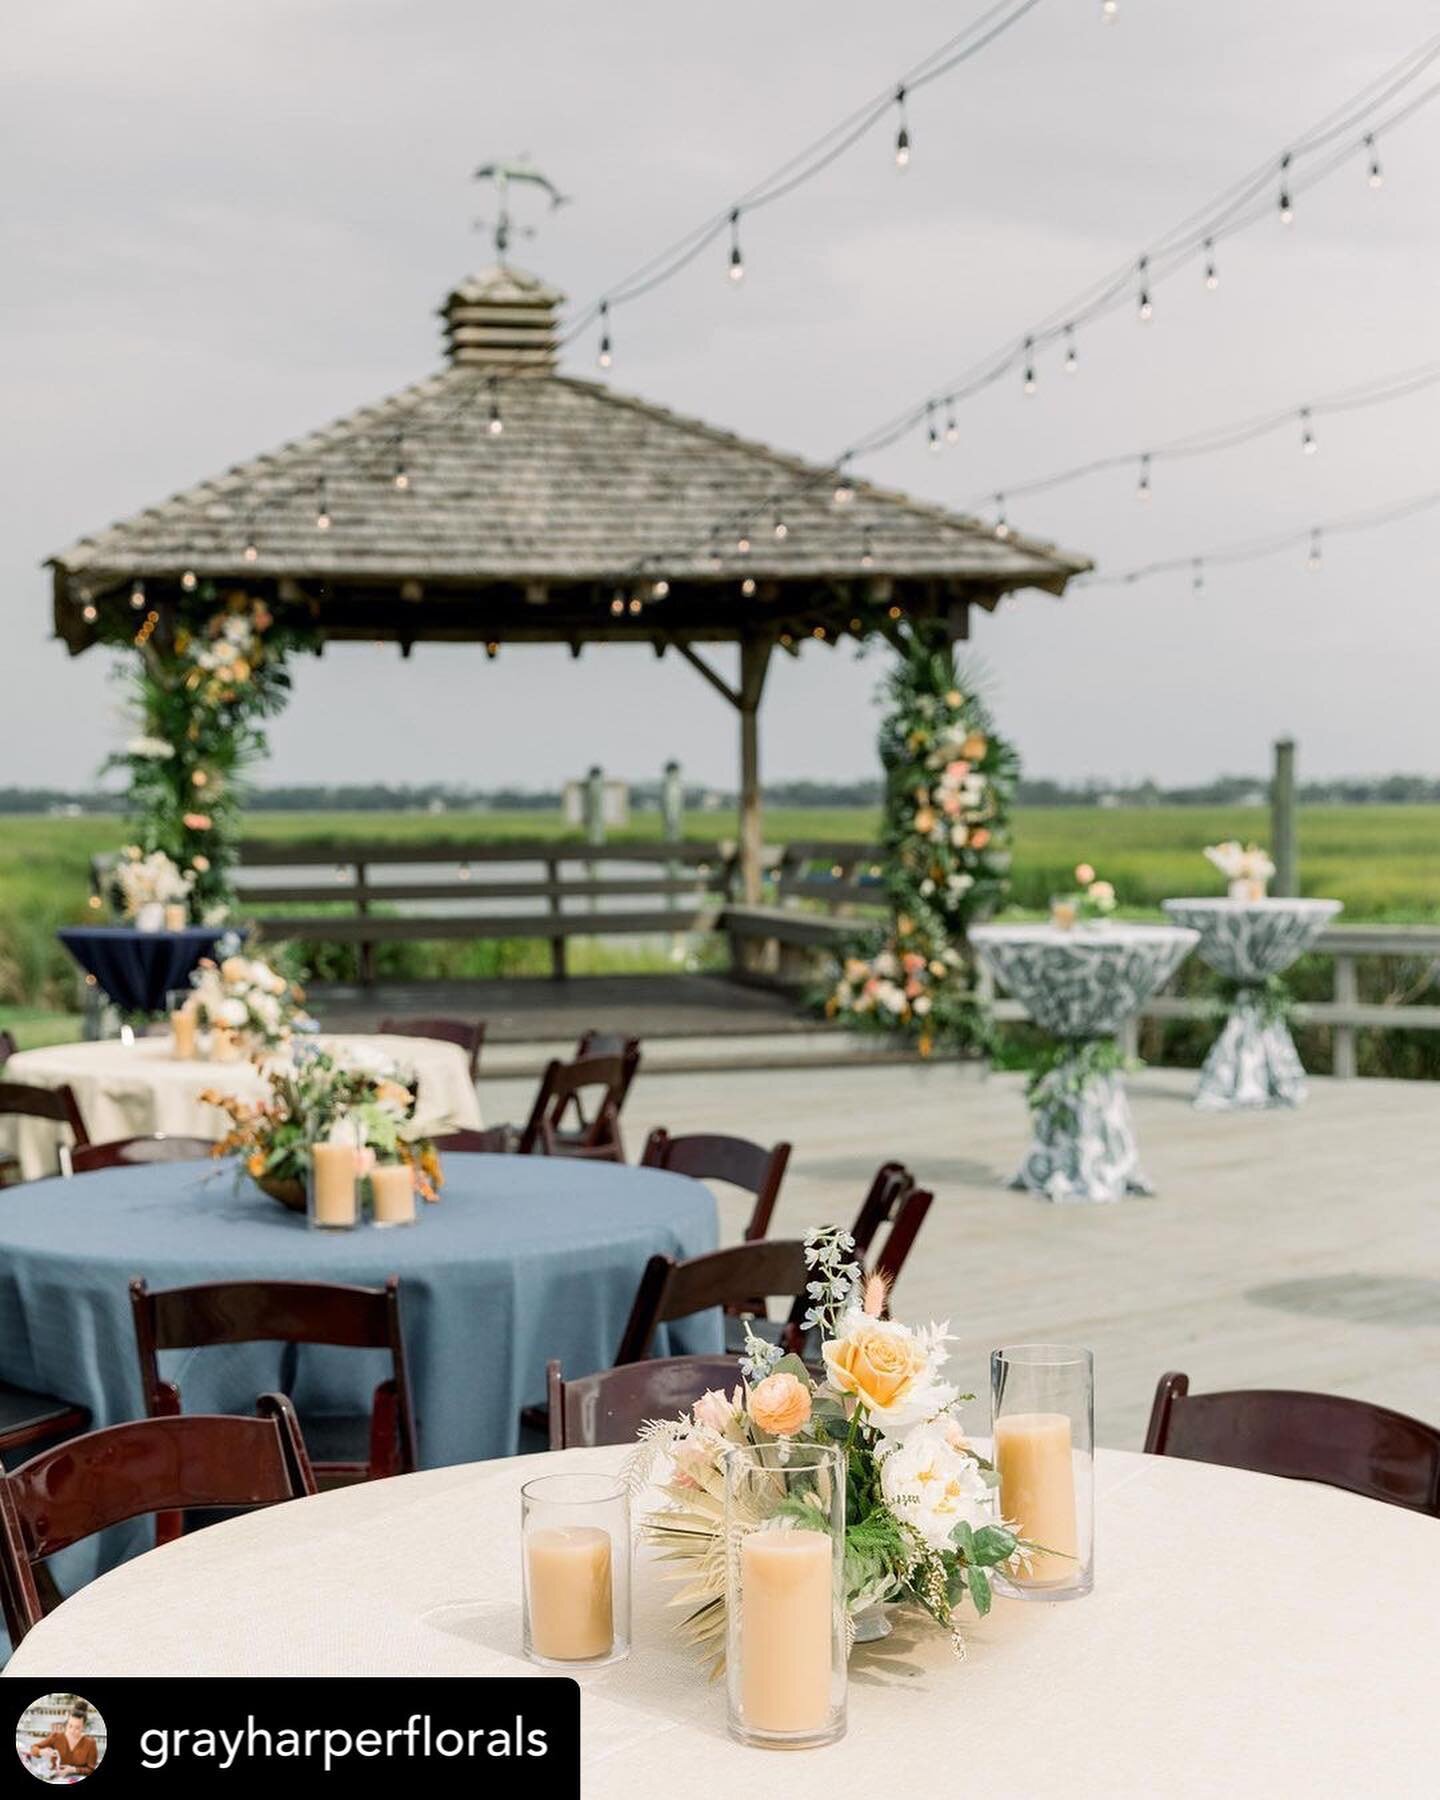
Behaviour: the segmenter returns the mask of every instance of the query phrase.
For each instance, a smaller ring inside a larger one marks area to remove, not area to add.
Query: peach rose
[[[779,1372],[764,1378],[751,1393],[749,1403],[750,1419],[758,1429],[775,1436],[792,1436],[810,1421],[812,1407],[811,1394],[808,1384],[789,1372]]]
[[[970,848],[978,849],[984,848],[990,841],[991,834],[987,828],[981,827],[970,832],[969,837]]]
[[[886,1323],[866,1321],[862,1322],[845,1338],[823,1344],[822,1351],[831,1382],[843,1393],[851,1393],[870,1408],[889,1408],[904,1398],[927,1371],[928,1361],[924,1348],[907,1331]]]
[[[1095,872],[1092,866],[1087,863],[1081,863],[1074,869],[1074,877],[1078,885],[1082,887],[1088,887],[1095,879]]]
[[[962,754],[973,762],[984,758],[988,749],[988,741],[982,733],[971,733],[965,740],[962,746]]]
[[[727,1397],[723,1391],[718,1389],[705,1392],[692,1408],[692,1416],[696,1425],[705,1426],[723,1434],[733,1422],[739,1409],[739,1389],[735,1391],[734,1397]]]

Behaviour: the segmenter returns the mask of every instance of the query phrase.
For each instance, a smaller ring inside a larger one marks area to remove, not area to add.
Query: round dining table
[[[6,1063],[6,1080],[48,1087],[71,1086],[92,1143],[155,1133],[219,1140],[230,1126],[227,1115],[200,1097],[211,1089],[249,1102],[264,1098],[269,1090],[262,1070],[246,1059],[227,1062],[175,1057],[173,1037],[167,1032],[126,1042],[118,1039],[66,1043],[19,1052]],[[319,1035],[305,1040],[331,1052],[340,1062],[385,1063],[416,1080],[417,1124],[430,1133],[482,1126],[481,1113],[465,1051],[442,1040],[382,1034]],[[12,1115],[0,1119],[0,1151],[16,1158],[25,1181],[56,1173],[65,1128],[48,1120]]]
[[[724,1689],[674,1633],[678,1614],[651,1551],[636,1554],[633,1649],[628,1661],[580,1674],[583,1787],[587,1800],[650,1800],[689,1779],[717,1794],[772,1793],[794,1785],[837,1800],[977,1791],[1056,1800],[1306,1795],[1306,1800],[1433,1796],[1436,1620],[1440,1615],[1440,1521],[1332,1489],[1181,1460],[1102,1450],[1097,1457],[1097,1577],[1092,1595],[1062,1604],[999,1599],[987,1620],[962,1617],[964,1660],[934,1625],[899,1612],[891,1636],[851,1654],[847,1735],[835,1745],[773,1761],[726,1738]],[[611,1448],[531,1456],[400,1477],[282,1504],[188,1536],[126,1564],[72,1597],[29,1633],[5,1671],[6,1677],[168,1677],[545,1675],[521,1659],[519,1486],[537,1474],[572,1469],[620,1471],[627,1451]]]
[[[545,1400],[547,1359],[557,1356],[570,1376],[610,1367],[646,1264],[657,1253],[685,1259],[715,1249],[719,1232],[714,1197],[704,1185],[668,1171],[570,1159],[452,1153],[442,1157],[445,1180],[439,1201],[421,1205],[414,1227],[320,1231],[260,1192],[233,1161],[173,1163],[104,1170],[0,1191],[0,1380],[85,1405],[98,1428],[144,1415],[129,1288],[137,1275],[155,1289],[230,1279],[306,1280],[379,1286],[398,1275],[402,1327],[422,1465],[431,1467],[511,1454],[520,1447],[520,1409]],[[178,1384],[186,1411],[251,1413],[262,1391],[290,1393],[303,1421],[368,1414],[374,1387],[391,1374],[388,1351],[259,1343],[161,1353],[161,1374]],[[88,1576],[145,1546],[146,1527],[136,1520],[68,1553],[70,1577]],[[719,1315],[706,1313],[659,1334],[656,1351],[722,1349]]]

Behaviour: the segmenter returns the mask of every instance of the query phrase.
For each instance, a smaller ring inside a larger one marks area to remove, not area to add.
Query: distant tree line
[[[560,808],[563,793],[556,787],[484,789],[448,784],[343,784],[256,786],[248,804],[266,811],[546,811]],[[1073,783],[1043,778],[1020,779],[1015,800],[1019,806],[1071,807],[1220,806],[1253,803],[1264,798],[1268,787],[1264,776],[1225,775],[1200,785],[1166,786],[1152,781],[1114,783],[1095,778]],[[1302,782],[1298,789],[1300,802],[1313,805],[1440,804],[1440,776],[1395,775]],[[768,805],[784,808],[854,808],[878,806],[882,797],[880,781],[831,782],[799,780],[767,784],[764,797]],[[0,814],[124,813],[124,794],[49,788],[0,787]],[[686,785],[685,802],[690,810],[729,808],[737,803],[734,790]],[[657,809],[662,785],[652,780],[631,784],[631,804],[640,811]]]

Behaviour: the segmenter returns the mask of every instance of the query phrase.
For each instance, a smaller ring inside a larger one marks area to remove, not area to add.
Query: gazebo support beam
[[[743,708],[742,695],[730,686],[688,642],[678,641],[676,647],[687,662],[733,706],[739,709]]]
[[[763,814],[760,777],[758,715],[772,649],[770,638],[747,634],[740,642],[740,684],[738,700],[740,716],[739,863],[742,903],[753,906],[760,902],[763,873]]]

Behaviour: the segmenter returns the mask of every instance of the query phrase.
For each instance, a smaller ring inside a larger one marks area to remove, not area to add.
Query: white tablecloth
[[[644,1557],[636,1563],[634,1652],[627,1663],[581,1676],[586,1800],[653,1800],[677,1792],[772,1795],[793,1789],[825,1798],[1004,1794],[1030,1800],[1142,1800],[1434,1797],[1434,1697],[1440,1665],[1440,1522],[1337,1491],[1181,1461],[1102,1451],[1098,1459],[1096,1589],[1088,1598],[1064,1604],[999,1601],[990,1619],[967,1626],[968,1660],[954,1661],[943,1634],[900,1617],[891,1639],[857,1649],[851,1664],[849,1733],[838,1745],[787,1759],[731,1743],[725,1735],[723,1694],[672,1636],[660,1574]],[[79,1592],[26,1638],[5,1675],[486,1675],[536,1673],[519,1658],[519,1485],[537,1472],[618,1466],[625,1452],[604,1449],[452,1467],[326,1494],[218,1525],[123,1565]]]
[[[262,1098],[267,1086],[254,1065],[175,1059],[169,1034],[124,1043],[118,1039],[74,1043],[21,1052],[6,1064],[6,1079],[49,1087],[71,1085],[92,1143],[160,1132],[218,1140],[228,1127],[225,1115],[198,1097],[211,1089],[250,1099]],[[481,1114],[465,1054],[459,1047],[437,1040],[384,1035],[320,1036],[315,1041],[344,1060],[348,1047],[365,1054],[379,1053],[418,1077],[417,1118],[431,1131],[481,1126]],[[24,1179],[55,1173],[62,1129],[40,1119],[0,1118],[0,1152],[18,1156]]]

